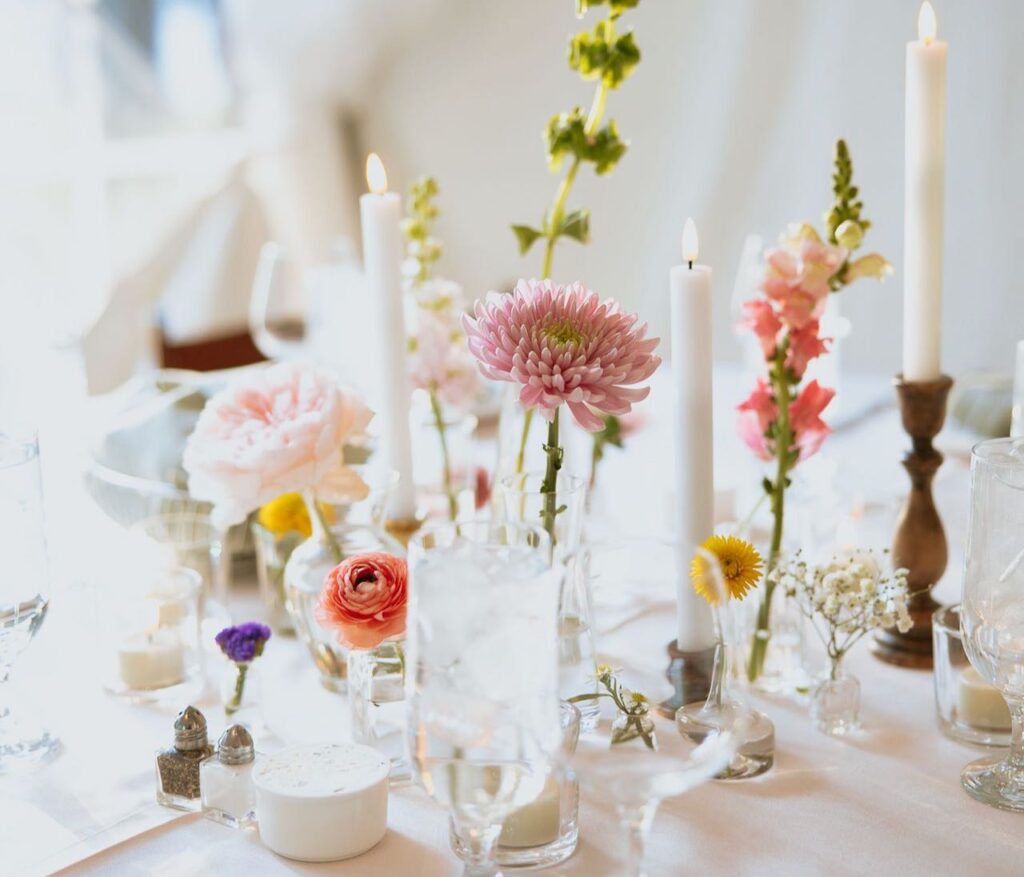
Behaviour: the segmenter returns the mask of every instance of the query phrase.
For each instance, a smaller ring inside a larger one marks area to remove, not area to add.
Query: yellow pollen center
[[[569,320],[556,320],[544,329],[543,334],[546,341],[554,342],[560,345],[566,345],[571,343],[580,346],[584,343],[585,337],[581,331],[573,324]]]

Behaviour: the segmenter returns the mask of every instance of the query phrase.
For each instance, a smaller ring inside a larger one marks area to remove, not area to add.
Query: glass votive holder
[[[937,717],[940,728],[947,736],[960,741],[989,746],[1009,746],[1011,721],[1008,707],[1000,691],[986,683],[971,665],[963,647],[960,625],[960,605],[937,609],[933,616],[934,678]]]
[[[504,822],[496,847],[496,863],[502,868],[536,869],[550,867],[567,859],[576,849],[579,833],[578,817],[579,785],[571,771],[563,765],[555,765],[537,799],[512,813]],[[581,712],[573,705],[563,700],[560,705],[560,717],[563,734],[562,742],[563,754],[567,760],[575,751],[580,734]],[[451,849],[461,858],[465,858],[467,843],[458,833],[454,821],[449,821]]]
[[[141,588],[137,578],[119,585],[113,583],[100,595],[98,629],[101,635],[100,649],[102,681],[107,691],[135,702],[177,705],[190,701],[202,690],[204,682],[202,653],[199,636],[199,601],[201,582],[199,574],[191,569],[177,567],[160,570],[150,575]]]
[[[284,571],[291,554],[307,537],[301,533],[294,530],[277,535],[254,521],[251,527],[255,548],[257,578],[264,611],[264,619],[278,635],[295,636],[295,629],[286,607],[286,597],[284,583]]]
[[[145,519],[136,526],[138,530],[154,548],[160,552],[169,564],[192,569],[200,575],[203,597],[225,603],[227,584],[227,564],[223,562],[223,535],[214,525],[207,514],[194,511],[169,511]]]

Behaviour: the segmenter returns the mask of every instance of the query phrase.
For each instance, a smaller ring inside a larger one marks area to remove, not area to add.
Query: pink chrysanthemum
[[[653,352],[660,339],[644,337],[647,324],[639,324],[637,315],[622,313],[614,300],[601,301],[598,295],[577,282],[566,288],[551,281],[521,280],[510,295],[490,293],[485,300],[475,303],[475,318],[465,315],[463,322],[471,352],[479,362],[482,373],[491,379],[522,384],[519,401],[528,408],[536,407],[549,420],[564,401],[577,422],[591,432],[605,427],[601,414],[624,415],[630,411],[633,403],[646,398],[650,388],[632,386],[650,377],[661,362]]]

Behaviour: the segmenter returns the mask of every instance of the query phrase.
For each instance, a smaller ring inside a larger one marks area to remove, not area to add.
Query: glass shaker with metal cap
[[[202,811],[206,817],[234,828],[246,828],[255,824],[256,820],[253,775],[255,751],[252,737],[244,725],[236,724],[228,728],[219,738],[215,757],[201,763],[201,781]]]
[[[200,764],[215,752],[208,741],[206,720],[202,713],[193,706],[188,706],[177,715],[174,725],[174,744],[158,752],[156,756],[157,790],[157,800],[162,805],[188,811],[198,811],[201,805],[200,790]]]

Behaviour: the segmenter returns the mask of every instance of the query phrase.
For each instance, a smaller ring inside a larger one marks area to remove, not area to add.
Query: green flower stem
[[[541,514],[544,528],[549,533],[552,551],[556,543],[555,526],[555,520],[559,510],[557,503],[557,478],[562,462],[562,450],[559,446],[559,420],[560,406],[554,410],[554,415],[548,427],[547,442],[544,447],[546,455],[546,465],[544,478],[541,487],[543,498],[543,509]]]
[[[524,412],[524,421],[518,450],[515,463],[515,474],[521,474],[524,470],[526,447],[534,414],[535,409],[531,408],[527,408]]]
[[[332,531],[322,509],[313,494],[303,494],[311,518],[317,525],[314,529],[314,534],[325,541],[336,564],[344,561],[344,554],[340,545]]]
[[[457,499],[452,486],[452,477],[444,416],[441,404],[436,391],[430,390],[429,397],[431,408],[440,443],[443,472],[443,487],[448,503],[450,521],[456,521],[458,512]]]
[[[757,623],[750,653],[747,670],[748,679],[752,682],[757,680],[762,673],[770,635],[770,609],[775,585],[771,576],[778,561],[781,549],[784,519],[784,499],[791,459],[791,450],[793,438],[789,415],[790,389],[785,367],[786,343],[778,345],[771,373],[772,385],[778,411],[775,436],[776,476],[770,494],[773,522],[772,534],[765,574],[766,582],[765,592],[758,610]]]
[[[225,705],[225,714],[230,717],[237,712],[241,707],[244,693],[244,688],[249,666],[247,662],[239,662],[235,664],[236,670],[236,678],[234,691],[231,699]]]

